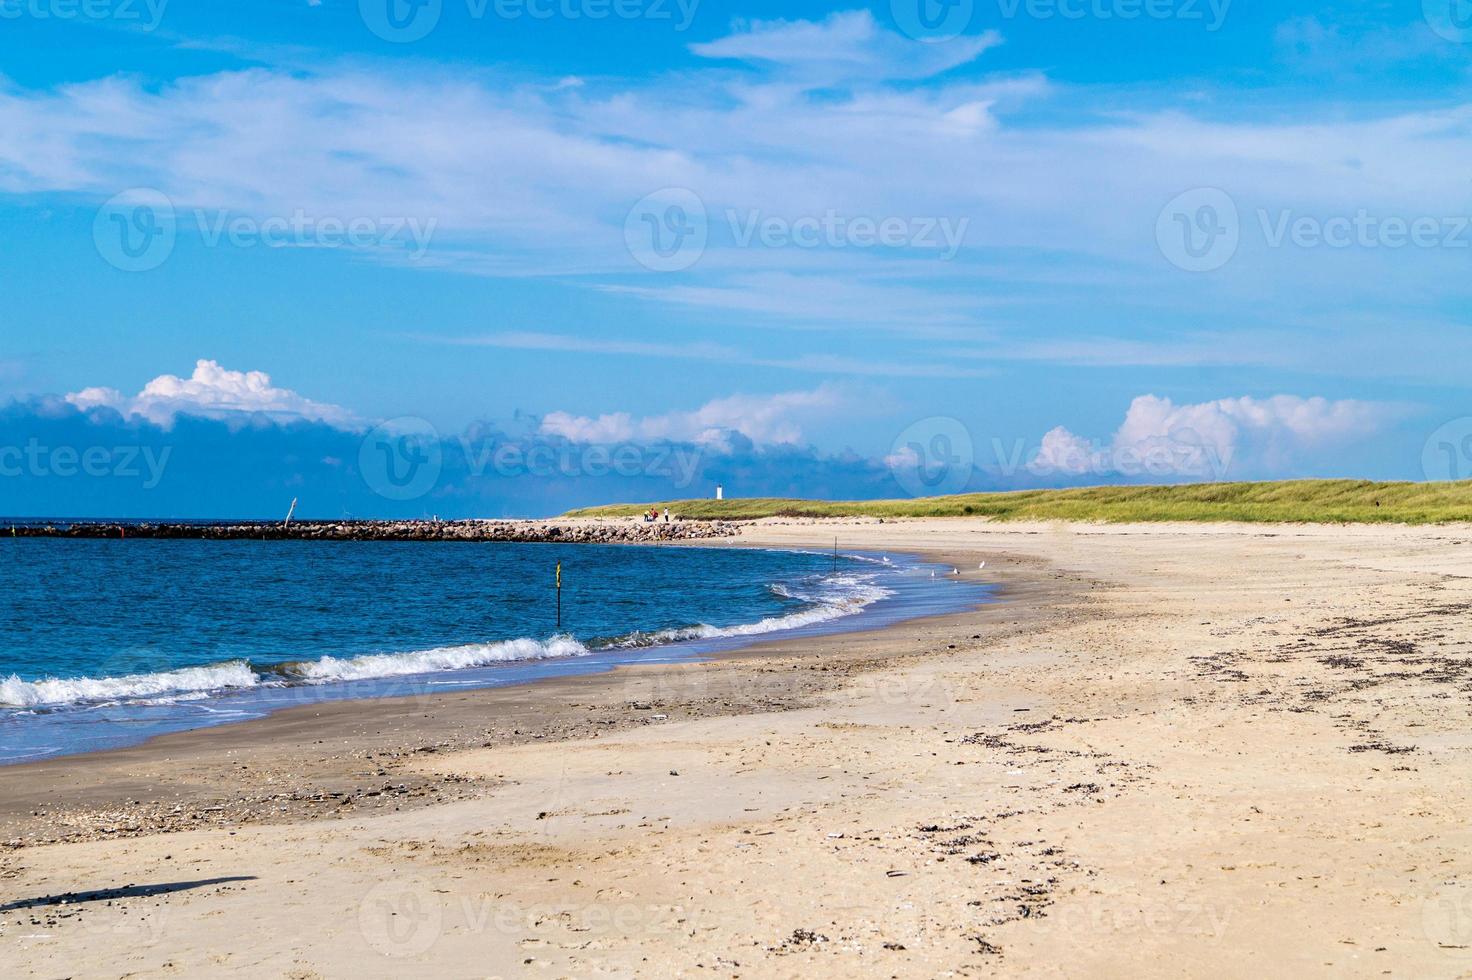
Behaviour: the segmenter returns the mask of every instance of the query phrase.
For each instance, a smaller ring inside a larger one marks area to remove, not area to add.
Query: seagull
[[[978,569],[985,569],[986,565],[986,561],[982,561],[978,566]]]

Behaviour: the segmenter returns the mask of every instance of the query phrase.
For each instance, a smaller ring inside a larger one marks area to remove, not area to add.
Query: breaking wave
[[[719,627],[702,624],[650,632],[637,632],[587,645],[568,635],[542,640],[523,638],[407,652],[334,657],[257,666],[243,660],[161,672],[98,678],[24,680],[14,675],[0,682],[0,706],[23,708],[57,708],[74,705],[161,703],[190,700],[252,688],[368,680],[450,671],[507,663],[585,656],[600,650],[650,647],[694,640],[755,636],[803,627],[855,614],[892,593],[868,575],[834,575],[769,585],[775,595],[805,604],[802,609],[750,623]]]

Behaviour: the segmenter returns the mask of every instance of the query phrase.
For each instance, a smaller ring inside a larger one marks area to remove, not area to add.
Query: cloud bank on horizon
[[[1237,479],[1273,475],[1283,467],[1378,430],[1403,413],[1401,406],[1289,396],[1231,398],[1184,406],[1150,394],[1134,398],[1110,442],[1091,441],[1061,426],[1010,446],[994,433],[968,430],[954,419],[919,419],[880,457],[822,450],[804,439],[803,427],[826,416],[860,411],[870,392],[833,385],[766,396],[728,395],[688,411],[643,417],[622,411],[589,418],[561,411],[505,423],[480,419],[458,433],[441,433],[421,418],[363,421],[353,412],[278,386],[263,372],[233,370],[202,358],[189,378],[161,374],[131,398],[107,387],[13,402],[0,412],[0,471],[14,516],[270,517],[283,501],[304,497],[303,516],[545,516],[599,502],[707,496],[718,483],[743,496],[857,498],[1095,483]],[[106,481],[111,509],[106,516],[89,510],[100,481]],[[961,431],[938,449],[933,435]]]
[[[1416,479],[1472,472],[1472,442],[1439,434],[1463,421],[1472,220],[1464,164],[1472,155],[1467,38],[1430,14],[1291,2],[1269,11],[1225,3],[1152,5],[1153,16],[1046,16],[1042,4],[957,4],[966,20],[932,37],[902,0],[872,8],[810,4],[736,18],[688,3],[674,17],[479,19],[448,3],[423,38],[389,37],[352,3],[279,12],[176,10],[141,28],[23,18],[0,41],[10,75],[0,81],[0,216],[13,232],[0,383],[10,450],[29,445],[28,426],[81,448],[130,437],[173,448],[175,472],[213,490],[233,513],[271,513],[295,470],[321,494],[318,512],[546,513],[571,505],[728,485],[740,493],[885,497],[940,485],[983,489],[1099,482],[1343,475]],[[420,496],[373,493],[360,450],[382,419],[408,418],[438,446],[441,476]],[[543,479],[484,462],[501,445],[578,454],[583,446],[686,453],[669,473],[543,469]],[[0,481],[0,510],[49,507],[32,477]],[[87,31],[96,44],[44,60],[62,31]],[[126,507],[162,514],[157,492]],[[1450,468],[1425,462],[1450,444]]]

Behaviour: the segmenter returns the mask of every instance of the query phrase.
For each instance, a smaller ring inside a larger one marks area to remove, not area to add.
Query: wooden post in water
[[[833,575],[837,575],[838,553],[838,539],[836,536],[835,541],[833,557]]]
[[[559,559],[556,565],[556,628],[560,633],[561,629],[561,602],[562,580],[562,564]]]

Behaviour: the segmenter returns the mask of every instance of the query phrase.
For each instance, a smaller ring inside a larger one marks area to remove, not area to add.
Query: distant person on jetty
[[[671,521],[671,516],[668,507],[666,507],[663,513],[664,523],[669,524]]]

